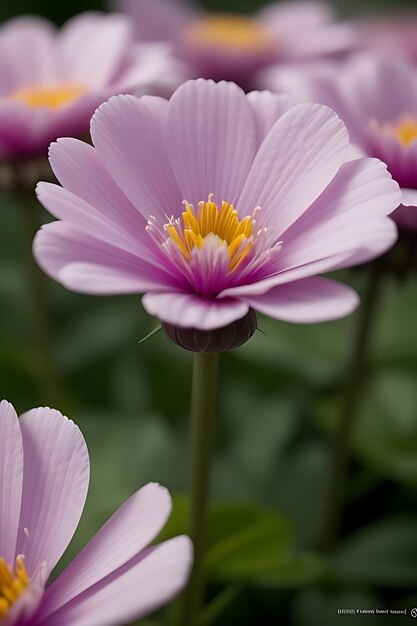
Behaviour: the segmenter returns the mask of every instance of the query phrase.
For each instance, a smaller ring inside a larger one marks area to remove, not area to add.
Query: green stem
[[[375,263],[369,269],[368,283],[359,314],[358,323],[347,373],[347,380],[340,422],[336,433],[330,462],[329,485],[321,534],[319,538],[319,546],[323,553],[330,553],[336,545],[341,529],[346,498],[346,491],[350,460],[350,450],[355,421],[360,400],[366,362],[372,333],[379,294],[382,281],[383,269],[379,263]]]
[[[53,351],[52,330],[52,318],[46,290],[46,279],[34,260],[32,252],[33,240],[39,226],[38,220],[39,208],[35,196],[26,189],[18,192],[26,227],[27,241],[26,245],[27,251],[27,270],[30,283],[34,335],[38,355],[37,366],[38,381],[42,402],[47,405],[54,406],[59,406],[58,387]]]
[[[210,487],[210,472],[214,422],[216,406],[218,361],[218,353],[194,353],[194,362],[191,409],[191,476],[190,493],[191,501],[190,524],[189,532],[194,544],[194,564],[189,583],[183,597],[179,613],[178,626],[196,626],[198,614],[204,601],[204,580],[203,561],[206,544],[206,532]]]

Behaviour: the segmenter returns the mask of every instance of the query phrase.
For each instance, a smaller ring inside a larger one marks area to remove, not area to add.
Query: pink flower
[[[276,91],[283,91],[301,99],[326,104],[338,112],[346,123],[352,140],[363,154],[379,158],[386,163],[390,172],[402,189],[402,204],[392,216],[403,229],[417,230],[417,69],[403,60],[391,59],[364,54],[360,54],[341,64],[330,63],[283,69],[278,67],[267,70],[261,83]]]
[[[134,46],[132,25],[126,16],[116,14],[84,13],[72,19],[58,31],[49,21],[35,17],[23,17],[14,19],[0,26],[0,160],[7,160],[44,155],[50,142],[60,136],[69,134],[79,136],[87,132],[89,120],[96,107],[114,94],[134,91],[169,94],[182,82],[177,65],[160,45],[153,46]]]
[[[45,588],[46,580],[64,552],[76,529],[83,510],[89,484],[89,458],[84,438],[75,424],[56,411],[46,408],[33,409],[18,418],[12,406],[4,400],[0,405],[0,622],[12,626],[116,626],[142,617],[170,600],[186,584],[191,560],[191,541],[185,537],[178,537],[155,546],[147,547],[164,526],[171,509],[171,502],[168,492],[158,484],[148,484],[125,502],[57,579]]]
[[[139,38],[171,41],[178,56],[188,61],[195,77],[233,80],[248,87],[254,72],[272,62],[306,59],[338,54],[352,48],[356,42],[356,29],[349,25],[335,22],[330,4],[309,1],[272,3],[251,18],[242,14],[211,14],[180,0],[117,0],[116,5],[134,18]]]
[[[417,62],[417,11],[411,11],[408,13],[396,13],[376,16],[363,21],[359,25],[361,37],[361,46],[366,49],[380,54],[400,57],[409,60],[413,62]]]
[[[37,189],[40,202],[60,221],[44,226],[35,238],[34,251],[39,264],[51,276],[70,289],[91,294],[145,293],[142,301],[146,310],[168,324],[205,330],[223,327],[245,316],[251,308],[282,320],[294,322],[317,322],[347,315],[357,306],[357,296],[348,286],[315,275],[370,260],[390,247],[396,239],[396,227],[387,215],[398,206],[401,194],[382,163],[375,159],[346,160],[349,141],[345,125],[332,110],[317,104],[292,105],[288,98],[264,92],[245,93],[233,83],[216,83],[201,79],[183,84],[169,101],[151,97],[118,96],[101,106],[92,119],[91,130],[94,147],[74,139],[62,139],[50,147],[50,163],[62,187],[41,182]]]

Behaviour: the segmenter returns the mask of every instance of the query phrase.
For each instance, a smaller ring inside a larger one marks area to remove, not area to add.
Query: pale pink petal
[[[254,309],[269,316],[283,321],[295,323],[316,323],[336,319],[350,314],[359,304],[359,299],[355,291],[343,284],[324,278],[316,277],[297,281],[286,285],[280,285],[261,295],[246,298],[247,303]]]
[[[121,10],[131,16],[135,22],[137,37],[138,41],[167,41],[176,39],[180,32],[194,16],[198,12],[185,0],[113,0],[113,4],[117,9]]]
[[[44,271],[51,277],[65,285],[74,290],[87,291],[91,288],[101,294],[121,293],[120,286],[121,284],[125,293],[139,293],[162,286],[179,287],[178,278],[168,273],[170,263],[167,263],[167,272],[157,268],[149,263],[125,250],[116,247],[107,242],[101,241],[79,230],[64,222],[54,222],[45,226],[37,233],[34,243],[34,254],[37,261]],[[102,274],[101,280],[98,275],[101,270]],[[107,277],[109,282],[106,288]]]
[[[8,564],[13,564],[16,552],[15,550],[18,531],[21,502],[23,474],[23,452],[22,439],[18,419],[14,408],[7,401],[1,401],[0,406],[0,556],[4,558]]]
[[[77,527],[83,510],[89,484],[89,460],[87,448],[83,437],[77,426],[57,411],[45,407],[29,411],[20,417],[24,456],[24,469],[22,503],[16,553],[25,555],[25,564],[29,574],[33,574],[42,562],[47,562],[47,572],[51,572],[68,545]]]
[[[391,247],[397,238],[396,226],[387,216],[397,207],[401,197],[397,183],[388,175],[385,164],[375,159],[361,159],[345,163],[327,188],[309,208],[282,236],[282,248],[276,257],[276,265],[274,275],[254,283],[227,289],[220,295],[228,297],[242,297],[246,294],[257,294],[264,293],[274,286],[351,264],[355,264],[369,260],[381,254]]]
[[[357,29],[348,24],[334,22],[334,15],[329,3],[312,1],[308,2],[300,1],[296,2],[274,2],[260,12],[258,19],[265,28],[276,36],[278,52],[281,58],[295,60],[314,57],[341,52],[353,47],[358,41]]]
[[[215,203],[225,201],[231,204],[236,201],[242,188],[258,146],[254,114],[242,90],[233,83],[217,83],[200,79],[196,81],[188,81],[176,91],[169,103],[167,130],[167,148],[183,199],[197,206],[199,201],[206,201],[209,194],[213,193]]]
[[[274,230],[277,238],[293,223],[297,220],[327,187],[342,165],[348,148],[348,136],[344,124],[332,110],[324,106],[312,104],[295,105],[277,121],[262,145],[256,157],[240,197],[238,206],[243,214],[251,214],[256,206],[262,207],[257,218],[257,224]]]
[[[54,49],[56,30],[52,23],[42,18],[34,16],[20,16],[5,23],[0,29],[0,51],[4,47],[4,52],[9,60],[14,77],[15,87],[20,85],[29,86],[34,84],[45,83],[56,78],[57,61]]]
[[[258,139],[259,145],[261,144],[277,120],[293,106],[297,104],[294,98],[287,95],[280,95],[274,94],[269,91],[254,91],[248,94],[247,98],[251,105],[254,111],[258,132]]]
[[[144,551],[124,566],[71,602],[44,620],[37,622],[37,626],[106,626],[117,626],[141,619],[175,597],[187,582],[192,562],[192,544],[188,537],[180,536]]]
[[[172,502],[168,491],[156,483],[150,483],[141,489],[121,506],[119,510],[115,513],[49,588],[41,608],[39,618],[44,619],[64,605],[127,563],[141,552],[145,547],[149,545],[163,528],[171,512]]]
[[[133,36],[133,26],[126,16],[113,13],[109,15],[87,12],[74,17],[66,23],[58,35],[60,47],[59,52],[62,56],[64,67],[68,73],[68,79],[77,84],[84,85],[93,90],[99,89],[113,81],[120,70],[127,51],[132,42]]]
[[[209,330],[225,326],[245,316],[249,308],[245,303],[230,299],[205,299],[193,294],[179,293],[148,293],[143,296],[142,303],[148,313],[157,317],[162,321],[182,328],[194,328],[202,330]]]
[[[183,199],[175,179],[166,153],[167,149],[163,129],[156,116],[149,111],[150,101],[144,104],[137,98],[130,96],[118,96],[101,106],[95,114],[91,123],[91,132],[94,144],[107,169],[132,203],[146,219],[151,215],[164,219],[165,215],[171,215],[176,211],[180,212],[182,207],[181,203]]]
[[[334,14],[329,3],[310,0],[312,1],[273,2],[268,5],[258,13],[258,19],[266,26],[272,29],[276,29],[299,34],[301,28],[316,29],[324,25],[333,22]]]
[[[401,203],[405,206],[410,206],[417,207],[417,190],[415,189],[401,189]]]
[[[96,203],[92,205],[67,189],[51,183],[38,183],[36,190],[37,197],[44,207],[55,217],[87,234],[94,233],[93,237],[144,258],[150,257],[152,240],[146,232],[143,218],[137,213],[138,221],[136,225],[138,232],[143,235],[136,238],[136,230],[128,227],[129,222],[124,220],[121,209],[121,215],[119,219],[115,216],[109,216],[105,214],[105,205],[100,203],[100,193],[96,199],[92,196],[91,200]],[[100,183],[100,179],[91,178],[93,190],[96,183]],[[149,248],[144,245],[149,242]]]
[[[118,224],[124,229],[142,232],[145,222],[143,217],[126,197],[123,192],[116,184],[98,156],[97,152],[90,144],[71,138],[63,138],[51,144],[49,151],[49,157],[51,166],[55,175],[62,186],[89,204],[113,222]]]

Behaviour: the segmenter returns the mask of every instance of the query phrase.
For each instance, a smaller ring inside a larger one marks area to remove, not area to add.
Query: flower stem
[[[37,368],[38,380],[42,402],[51,406],[59,406],[58,385],[53,355],[52,324],[51,314],[46,291],[46,283],[45,278],[35,261],[32,254],[32,247],[33,239],[39,227],[38,220],[39,207],[33,192],[26,190],[18,190],[18,200],[21,206],[26,227],[27,269],[32,299],[31,305],[36,346],[38,355]]]
[[[189,532],[194,544],[194,564],[189,583],[184,593],[178,624],[182,626],[195,626],[197,622],[197,617],[204,599],[204,582],[203,561],[206,544],[206,532],[210,485],[210,473],[213,432],[216,404],[217,389],[218,353],[194,353],[193,379],[191,409],[191,476],[190,493],[191,501],[190,524]]]
[[[345,391],[340,421],[336,432],[330,461],[329,484],[322,529],[319,538],[319,547],[323,553],[330,553],[336,545],[341,529],[346,498],[346,492],[350,461],[350,450],[357,412],[360,400],[366,362],[372,333],[383,274],[383,269],[380,263],[376,262],[369,269],[368,281],[359,315],[351,356],[348,366]]]

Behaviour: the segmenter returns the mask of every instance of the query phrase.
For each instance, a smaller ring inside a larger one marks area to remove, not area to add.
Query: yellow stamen
[[[200,202],[196,214],[192,205],[185,203],[185,210],[182,214],[182,223],[171,223],[165,227],[170,238],[186,260],[190,261],[193,249],[202,247],[207,236],[211,234],[215,235],[222,241],[227,243],[230,260],[230,270],[234,269],[247,257],[253,246],[252,234],[254,221],[252,217],[246,216],[241,220],[233,206],[223,201],[220,209],[212,200],[210,195],[207,202]]]
[[[383,132],[395,136],[404,146],[408,146],[416,140],[417,140],[417,117],[413,117],[412,115],[405,115],[399,119],[399,121],[393,124],[386,123],[381,125],[377,122],[373,120],[372,125],[377,131],[382,129]]]
[[[48,107],[46,108],[56,109],[72,102],[85,94],[87,90],[82,86],[74,84],[64,84],[60,85],[27,87],[22,87],[17,90],[11,95],[11,99],[24,103],[33,108]]]
[[[269,33],[253,20],[242,15],[224,14],[215,14],[194,21],[186,30],[184,34],[186,41],[195,44],[202,44],[209,45],[214,47],[219,46],[241,51],[264,52],[273,48],[274,43]]]
[[[16,561],[14,569],[9,568],[4,558],[0,557],[0,621],[2,621],[7,615],[11,607],[23,594],[29,585],[30,581],[24,563],[24,557],[20,554],[16,559]]]

